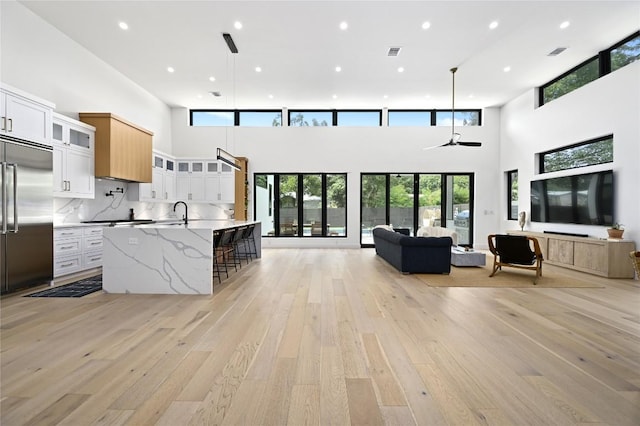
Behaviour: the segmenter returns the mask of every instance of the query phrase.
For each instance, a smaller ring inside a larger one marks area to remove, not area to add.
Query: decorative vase
[[[525,211],[521,211],[519,214],[519,217],[518,222],[520,227],[522,232],[526,223],[526,213]]]
[[[621,229],[608,228],[607,230],[609,238],[614,239],[622,239],[622,238],[624,231],[625,230]]]

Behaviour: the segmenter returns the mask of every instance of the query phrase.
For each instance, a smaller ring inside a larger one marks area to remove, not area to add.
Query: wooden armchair
[[[502,269],[502,266],[505,266],[536,271],[536,275],[534,279],[534,284],[537,283],[538,278],[542,276],[542,269],[543,255],[538,240],[533,237],[517,235],[491,234],[488,238],[489,249],[494,256],[493,270],[490,277],[493,277],[497,271]],[[533,251],[530,245],[533,244]]]

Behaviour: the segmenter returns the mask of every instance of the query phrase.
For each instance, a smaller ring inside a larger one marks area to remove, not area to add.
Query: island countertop
[[[256,221],[214,220],[200,220],[190,221],[186,224],[179,222],[121,225],[113,227],[105,227],[103,233],[103,290],[108,293],[182,294],[213,294],[213,235],[215,231],[251,225],[255,226],[253,234],[258,258],[261,254],[261,223]]]

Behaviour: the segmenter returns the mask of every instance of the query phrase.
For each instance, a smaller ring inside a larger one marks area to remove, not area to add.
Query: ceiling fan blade
[[[480,142],[473,142],[460,141],[456,143],[458,144],[457,145],[472,147],[479,147],[483,144]]]
[[[437,148],[440,148],[446,146],[453,145],[450,143],[451,142],[440,145],[437,145],[428,147],[424,147],[423,150],[429,150]]]

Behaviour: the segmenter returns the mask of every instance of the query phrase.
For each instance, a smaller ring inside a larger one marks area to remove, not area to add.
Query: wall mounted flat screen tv
[[[581,224],[590,225],[610,225],[614,222],[613,218],[614,202],[614,187],[613,170],[531,181],[531,221],[536,222]]]

